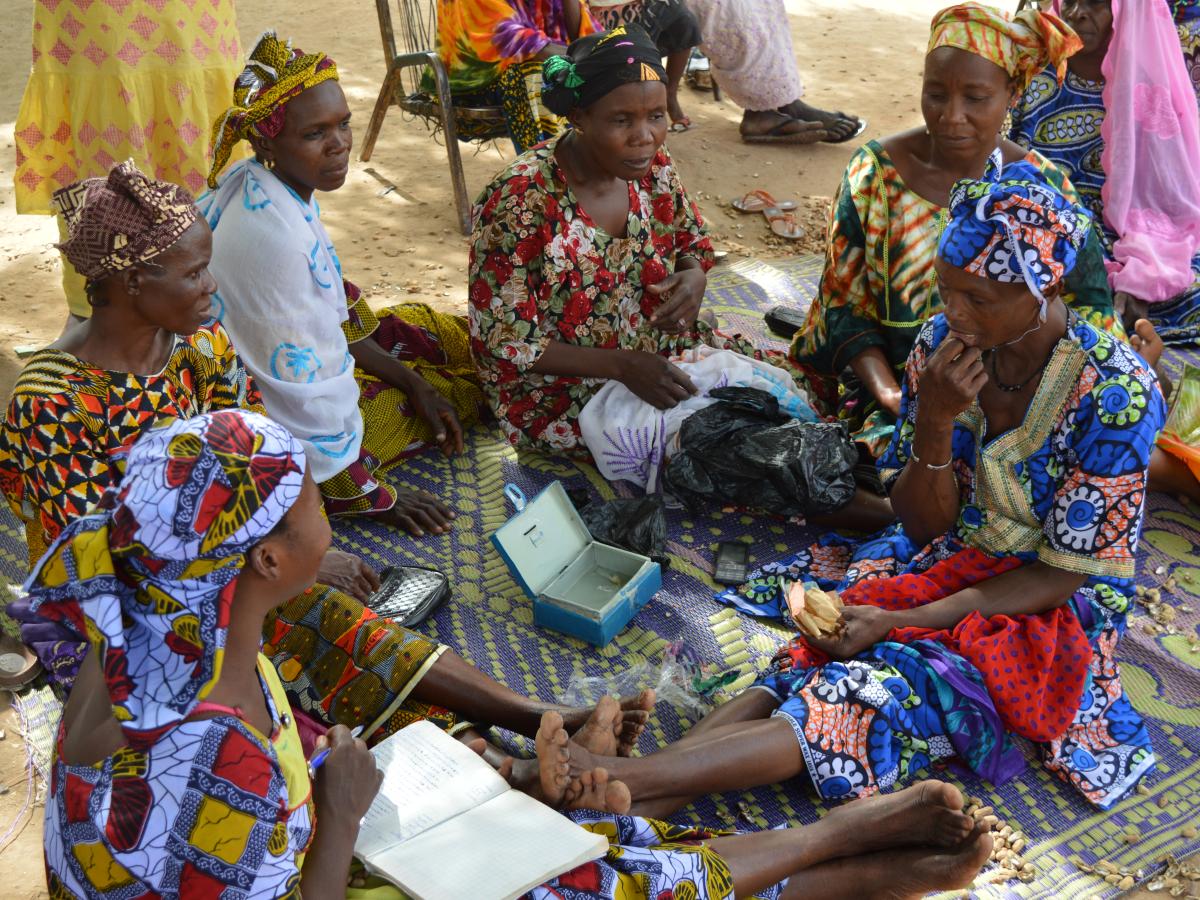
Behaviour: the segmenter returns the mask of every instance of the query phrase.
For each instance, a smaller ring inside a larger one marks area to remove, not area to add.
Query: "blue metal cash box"
[[[515,507],[516,514],[493,534],[491,541],[533,604],[534,624],[574,636],[601,647],[608,643],[662,587],[661,566],[644,556],[594,541],[559,481],[554,482],[527,503],[524,493],[514,484],[506,485],[505,494]]]

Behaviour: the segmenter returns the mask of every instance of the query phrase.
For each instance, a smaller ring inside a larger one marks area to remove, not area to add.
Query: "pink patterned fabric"
[[[1152,303],[1173,299],[1193,285],[1192,259],[1200,247],[1200,125],[1195,94],[1181,54],[1179,36],[1166,3],[1112,0],[1113,37],[1103,64],[1105,117],[1101,130],[1104,141],[1102,165],[1107,176],[1102,192],[1105,219],[1118,237],[1113,248],[1114,260],[1106,263],[1113,291],[1124,291]]]
[[[733,102],[744,109],[755,111],[772,110],[801,98],[803,91],[784,0],[689,0],[688,6],[700,23],[702,38],[701,49],[710,59],[714,77]]]

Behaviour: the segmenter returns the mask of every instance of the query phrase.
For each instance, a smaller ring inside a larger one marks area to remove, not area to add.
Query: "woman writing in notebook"
[[[89,636],[91,647],[61,720],[44,836],[48,883],[52,896],[142,895],[335,898],[343,895],[359,825],[382,781],[370,752],[341,725],[329,732],[329,756],[311,777],[279,677],[259,650],[264,619],[272,608],[311,584],[331,536],[301,444],[283,428],[253,412],[228,410],[170,423],[147,432],[129,451],[124,480],[100,512],[74,520],[55,541],[26,584],[36,611]],[[991,845],[954,806],[962,798],[950,787],[931,783],[866,806],[848,807],[809,829],[743,837],[715,838],[707,845],[669,843],[704,840],[704,834],[618,815],[628,809],[629,793],[598,770],[569,779],[567,737],[557,713],[547,713],[537,737],[543,798],[554,805],[601,807],[574,815],[610,836],[614,846],[606,860],[577,869],[533,892],[543,897],[657,896],[690,883],[699,897],[726,897],[766,888],[765,896],[788,896],[769,886],[803,865],[831,889],[852,865],[882,880],[889,865],[905,868],[916,889],[963,886],[978,871]],[[849,847],[868,852],[858,831],[890,853],[833,862]],[[901,843],[926,845],[894,852]]]
[[[87,322],[29,359],[16,384],[0,434],[0,492],[25,524],[32,566],[72,520],[93,510],[101,497],[119,481],[124,450],[159,422],[228,409],[262,410],[261,397],[219,321],[210,321],[217,286],[208,271],[212,245],[210,229],[183,188],[147,177],[125,162],[102,178],[87,179],[54,195],[64,219],[67,240],[60,246],[73,267],[85,276],[94,310]],[[532,737],[548,704],[519,695],[498,683],[451,650],[368,610],[363,603],[379,585],[375,572],[353,555],[330,549],[321,562],[316,581],[273,610],[263,626],[264,652],[277,668],[292,703],[323,723],[372,726],[366,737],[375,741],[418,719],[430,719],[456,735],[470,722],[495,724]],[[87,642],[35,619],[23,623],[22,635],[64,691],[70,690]],[[653,704],[651,693],[628,700],[620,716],[628,745],[634,744]],[[572,731],[582,727],[590,711],[558,708]]]

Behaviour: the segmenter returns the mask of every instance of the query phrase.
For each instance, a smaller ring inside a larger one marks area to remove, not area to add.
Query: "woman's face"
[[[943,302],[945,315],[952,335],[966,346],[986,350],[1019,338],[1036,322],[1040,304],[1024,284],[1002,283],[971,274],[950,264],[939,256],[935,260],[939,294]]]
[[[992,151],[995,147],[1007,113],[1016,96],[1015,86],[1004,69],[976,54],[952,47],[941,47],[926,55],[921,98],[922,113],[931,139],[944,157],[973,160]]]
[[[608,174],[629,181],[637,181],[648,173],[654,157],[665,141],[668,125],[666,86],[657,80],[625,84],[615,89],[587,108],[575,111],[571,118],[582,140],[586,142],[594,159],[598,160]]]
[[[212,233],[204,218],[198,218],[169,249],[159,254],[126,276],[125,287],[134,310],[143,320],[167,331],[186,336],[194,333],[212,317],[212,296],[218,286],[207,268],[212,256]]]
[[[1083,47],[1079,54],[1088,56],[1097,55],[1101,57],[1105,54],[1112,36],[1113,18],[1111,0],[1066,0],[1062,6],[1062,17],[1078,35],[1083,42]]]
[[[320,492],[310,473],[306,470],[301,491],[296,501],[285,517],[280,528],[265,541],[276,541],[274,549],[281,574],[278,592],[281,596],[295,596],[311,587],[316,581],[320,565],[331,544],[331,530],[328,520],[322,513],[322,502]]]
[[[274,173],[304,199],[309,200],[313,191],[335,191],[343,185],[347,177],[352,146],[351,114],[343,91],[336,80],[327,80],[303,92],[287,103],[284,128],[275,138],[256,136],[252,142],[260,156],[274,163]]]

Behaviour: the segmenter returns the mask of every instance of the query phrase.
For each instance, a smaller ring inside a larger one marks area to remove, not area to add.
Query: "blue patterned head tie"
[[[302,446],[285,428],[258,414],[241,410],[226,410],[185,420],[171,420],[142,434],[126,455],[125,469],[112,508],[73,520],[37,564],[25,585],[34,609],[48,618],[68,624],[97,647],[115,717],[134,749],[145,748],[188,716],[220,677],[232,601],[249,551],[279,524],[300,495],[306,466]]]
[[[950,196],[950,220],[940,239],[938,253],[946,262],[969,273],[1002,283],[1024,283],[1038,300],[1044,318],[1047,305],[1046,292],[1072,271],[1079,251],[1086,239],[1093,220],[1086,211],[1066,199],[1046,181],[1039,169],[1021,160],[1002,169],[994,167],[994,176],[983,180],[963,179],[955,183]]]

